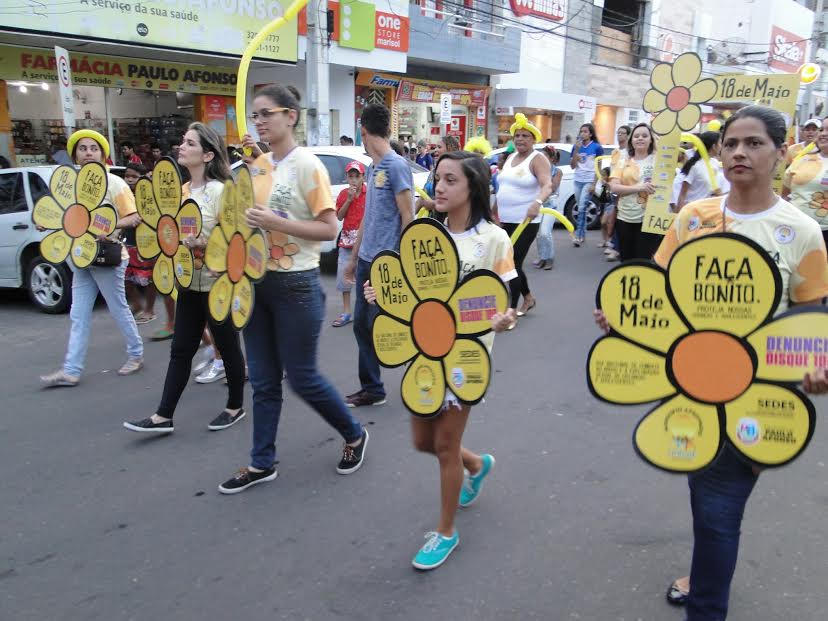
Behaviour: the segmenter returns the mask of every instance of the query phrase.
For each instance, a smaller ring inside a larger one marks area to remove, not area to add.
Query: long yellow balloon
[[[812,142],[806,146],[802,149],[800,151],[794,158],[791,163],[792,166],[795,163],[800,159],[816,148],[816,143]]]
[[[236,91],[236,108],[237,126],[240,139],[249,133],[246,124],[246,91],[249,66],[255,52],[268,36],[280,28],[286,23],[297,16],[302,9],[307,4],[308,0],[295,0],[288,8],[283,15],[267,24],[254,38],[247,46],[242,56],[238,72],[238,79]],[[252,149],[245,147],[244,151],[246,155],[251,155]]]
[[[681,140],[683,141],[692,143],[700,155],[706,166],[711,184],[711,189],[715,191],[719,189],[716,173],[715,172],[710,161],[709,155],[705,146],[701,140],[696,135],[688,133],[682,133]]]
[[[559,220],[570,233],[574,232],[575,228],[573,224],[561,213],[550,208],[542,208],[538,211],[542,214],[550,215]],[[532,220],[528,218],[521,222],[512,235],[510,241],[514,245],[527,226]]]
[[[599,165],[599,162],[606,159],[612,159],[612,155],[604,155],[595,157],[594,162],[594,166],[597,177],[599,180],[601,177],[601,169]]]
[[[421,208],[417,213],[415,217],[417,219],[425,217],[429,214],[429,210],[425,208]]]

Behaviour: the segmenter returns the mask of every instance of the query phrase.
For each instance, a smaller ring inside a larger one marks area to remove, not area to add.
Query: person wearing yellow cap
[[[91,328],[92,311],[99,292],[101,293],[126,342],[127,360],[118,371],[119,375],[130,375],[143,367],[143,344],[134,319],[126,300],[124,279],[128,258],[127,249],[122,247],[121,262],[118,266],[92,266],[79,270],[70,261],[68,264],[73,273],[70,335],[66,355],[62,369],[40,378],[45,387],[76,386],[83,370]],[[109,238],[116,242],[121,229],[135,227],[140,221],[132,192],[124,180],[108,172],[107,177],[108,186],[104,202],[113,206],[118,214],[118,220],[115,231]],[[103,164],[109,156],[110,148],[106,138],[94,130],[84,129],[73,133],[67,143],[67,149],[77,167],[94,161]]]
[[[542,138],[541,133],[522,113],[518,113],[510,130],[516,151],[507,159],[498,175],[498,188],[493,213],[510,236],[523,221],[529,219],[530,223],[516,241],[514,248],[514,261],[518,276],[509,282],[511,297],[511,308],[517,309],[519,299],[523,295],[523,304],[516,316],[521,317],[530,311],[537,303],[530,291],[527,278],[523,270],[523,263],[538,232],[540,221],[539,211],[552,192],[551,168],[547,159],[534,149],[534,144]],[[515,328],[514,322],[507,329]]]

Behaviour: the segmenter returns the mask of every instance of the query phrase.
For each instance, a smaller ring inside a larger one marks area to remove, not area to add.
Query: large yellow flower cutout
[[[69,166],[60,166],[54,170],[50,180],[50,194],[39,199],[34,208],[32,216],[34,224],[53,231],[40,241],[40,252],[44,259],[52,263],[61,263],[69,257],[77,268],[87,268],[94,260],[98,252],[97,236],[109,235],[115,230],[117,215],[112,206],[102,204],[106,196],[108,185],[106,168],[98,163],[88,163],[78,170]]]
[[[659,135],[669,135],[677,127],[684,131],[690,131],[698,124],[701,114],[700,105],[712,99],[716,94],[718,87],[714,79],[701,79],[702,61],[695,53],[686,53],[679,56],[674,63],[660,63],[655,66],[651,74],[651,88],[645,95],[643,102],[643,110],[655,115],[651,125],[653,132]]]
[[[152,180],[141,178],[135,188],[136,206],[142,221],[136,229],[136,243],[139,254],[145,260],[155,259],[153,270],[153,282],[160,293],[171,296],[177,282],[180,287],[187,288],[192,282],[195,260],[191,249],[183,245],[183,241],[190,235],[198,237],[202,230],[202,217],[198,204],[190,198],[182,203],[182,183],[177,165],[170,158],[164,158],[154,166]]]
[[[417,416],[428,417],[439,414],[449,390],[463,404],[474,405],[483,398],[490,381],[491,363],[486,345],[491,339],[491,316],[498,312],[505,312],[508,305],[508,294],[500,278],[491,270],[474,270],[459,283],[460,269],[456,245],[442,225],[433,219],[423,218],[411,222],[402,233],[399,254],[384,250],[372,262],[370,281],[377,294],[377,304],[382,312],[375,319],[372,330],[373,343],[380,363],[387,367],[395,367],[409,363],[401,384],[402,399],[407,408]]]
[[[812,194],[809,204],[810,209],[814,210],[814,216],[818,218],[822,218],[828,215],[828,192],[819,191]]]
[[[692,472],[712,464],[727,441],[748,461],[768,468],[787,464],[805,449],[813,433],[815,418],[813,405],[795,386],[807,372],[828,362],[828,311],[823,307],[788,312],[772,319],[781,299],[781,277],[775,264],[761,247],[746,238],[730,234],[712,234],[690,242],[677,249],[666,271],[650,263],[630,262],[608,272],[598,288],[597,303],[606,315],[613,331],[593,344],[587,363],[588,381],[592,394],[605,401],[618,404],[641,404],[661,399],[661,403],[643,417],[634,431],[634,447],[641,457],[654,466],[673,472]]]
[[[254,204],[252,180],[248,167],[244,166],[238,169],[236,182],[226,180],[222,196],[218,224],[211,233],[205,253],[205,263],[208,269],[221,275],[209,291],[208,304],[211,315],[218,322],[224,322],[229,316],[236,329],[241,329],[249,322],[254,306],[254,288],[252,283],[262,279],[266,271],[267,252],[265,238],[261,231],[252,229],[246,224],[245,211]]]

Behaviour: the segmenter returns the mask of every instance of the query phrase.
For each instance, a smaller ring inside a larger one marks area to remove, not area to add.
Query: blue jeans
[[[370,262],[358,258],[356,273],[356,289],[353,330],[356,338],[358,349],[358,366],[361,389],[372,395],[385,397],[386,393],[381,378],[380,365],[373,347],[372,334],[372,325],[379,311],[377,306],[366,303],[363,293],[363,283],[370,278]]]
[[[701,473],[688,475],[693,518],[694,544],[690,580],[690,593],[687,606],[687,621],[722,621],[727,617],[730,586],[737,562],[741,523],[745,506],[758,478],[753,472],[751,467],[740,461],[731,447],[727,444],[722,454],[713,466]]]
[[[89,267],[85,269],[77,269],[69,260],[67,264],[73,272],[72,291],[72,300],[70,312],[71,327],[63,371],[68,375],[79,377],[83,371],[89,342],[93,309],[99,290],[102,295],[126,342],[127,355],[129,359],[139,359],[143,357],[143,343],[133,316],[126,300],[124,278],[128,260],[123,260],[120,265],[111,267]]]
[[[536,240],[538,251],[538,255],[540,260],[550,261],[554,260],[555,252],[554,246],[553,229],[556,219],[554,216],[543,214],[541,220],[539,230]],[[555,204],[555,200],[550,200],[543,206],[554,210]]]
[[[287,378],[291,388],[348,442],[354,442],[362,436],[363,428],[355,419],[336,390],[320,373],[317,367],[317,353],[319,336],[324,318],[325,295],[320,286],[318,269],[299,272],[268,272],[263,281],[255,285],[255,307],[250,321],[244,331],[249,377],[253,392],[253,446],[251,450],[251,465],[258,469],[268,469],[274,465],[276,458],[275,443],[283,400],[282,383],[283,369],[287,371]]]
[[[594,184],[592,182],[585,182],[573,181],[575,200],[579,208],[577,216],[575,237],[582,240],[585,236],[587,207],[592,194],[586,189]]]

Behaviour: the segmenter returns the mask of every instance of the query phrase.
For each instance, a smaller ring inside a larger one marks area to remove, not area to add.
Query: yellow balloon
[[[707,131],[717,132],[721,130],[722,124],[718,119],[712,119],[707,125]]]
[[[539,213],[552,216],[559,220],[570,233],[574,232],[575,228],[571,221],[566,216],[559,212],[550,208],[540,208]],[[511,243],[514,245],[527,226],[532,221],[528,218],[521,222],[513,233],[510,239]]]
[[[296,0],[288,7],[283,16],[270,22],[258,33],[246,48],[242,56],[239,67],[236,94],[236,112],[238,132],[241,138],[248,133],[246,122],[246,91],[249,66],[255,52],[268,36],[280,28],[291,19],[295,18],[309,0]],[[245,155],[250,155],[253,151],[249,148],[244,148]]]
[[[820,66],[814,63],[804,63],[798,70],[800,77],[800,83],[806,85],[811,84],[817,80],[820,76],[821,72]]]
[[[603,156],[598,156],[594,158],[594,166],[597,178],[601,178],[602,174],[601,171],[600,162],[607,159],[609,160],[613,159],[611,155],[601,155]]]
[[[696,135],[688,133],[682,133],[681,139],[686,142],[690,142],[695,147],[706,166],[711,183],[711,187],[714,191],[719,189],[719,187],[716,174],[710,162],[709,155],[705,146],[701,140]]]

